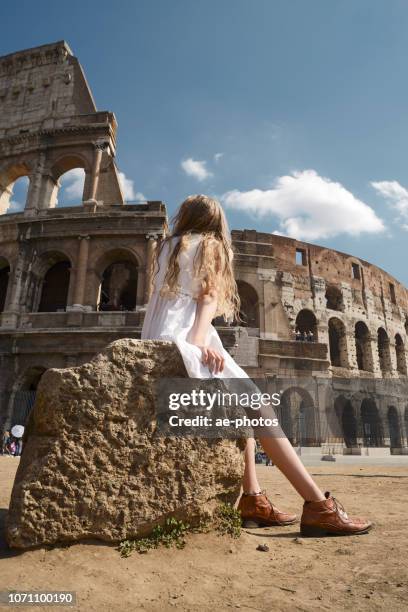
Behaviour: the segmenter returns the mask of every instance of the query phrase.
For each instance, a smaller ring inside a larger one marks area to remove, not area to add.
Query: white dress
[[[141,335],[141,339],[156,339],[173,341],[177,346],[182,356],[189,378],[249,378],[245,372],[224,348],[217,332],[213,325],[208,328],[207,345],[217,350],[223,355],[225,362],[223,371],[213,375],[206,366],[201,363],[202,358],[201,349],[187,341],[186,338],[194,322],[195,318],[197,303],[193,298],[197,294],[198,282],[194,279],[193,266],[193,260],[201,241],[202,234],[192,233],[187,248],[180,253],[179,258],[180,270],[178,280],[180,290],[177,298],[170,299],[159,295],[167,268],[168,256],[179,238],[175,237],[164,245],[159,258],[159,271],[155,278],[154,288],[146,312]]]

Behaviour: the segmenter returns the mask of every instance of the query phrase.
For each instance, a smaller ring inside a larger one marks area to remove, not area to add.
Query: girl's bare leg
[[[302,497],[307,501],[320,501],[326,499],[306,470],[286,437],[266,437],[259,438],[267,454],[283,473]],[[217,305],[217,295],[216,290],[198,299],[194,323],[188,335],[188,341],[200,347],[203,353],[203,363],[208,363],[210,370],[217,372],[223,371],[224,359],[218,352],[205,347],[206,338],[210,323],[215,316]],[[259,487],[255,471],[255,460],[253,451],[248,444],[245,452],[246,466],[244,480],[244,487]]]
[[[255,438],[248,438],[246,444],[244,455],[245,462],[245,466],[243,480],[242,485],[244,493],[257,493],[261,492],[261,488],[258,481],[256,472],[255,455]]]
[[[289,441],[286,437],[282,437],[264,436],[259,439],[266,453],[285,476],[303,499],[306,501],[321,501],[326,498],[305,468],[296,452]]]

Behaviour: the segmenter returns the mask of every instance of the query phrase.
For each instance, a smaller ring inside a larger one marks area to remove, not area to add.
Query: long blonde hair
[[[217,309],[216,316],[223,316],[225,320],[239,319],[240,300],[232,266],[233,253],[227,221],[221,205],[217,200],[204,195],[191,195],[184,200],[172,220],[172,231],[164,237],[156,251],[154,263],[156,276],[158,271],[158,260],[164,246],[174,237],[180,237],[173,249],[168,260],[168,265],[160,295],[167,297],[174,297],[179,289],[178,278],[180,269],[179,262],[179,256],[187,247],[190,235],[194,233],[202,234],[201,244],[196,253],[193,264],[195,277],[200,281],[202,295],[217,291]]]

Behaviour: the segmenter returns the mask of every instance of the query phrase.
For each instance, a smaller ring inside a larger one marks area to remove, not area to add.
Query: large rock
[[[27,438],[14,484],[6,527],[6,537],[10,546],[20,548],[91,538],[112,542],[147,534],[167,517],[174,516],[194,525],[201,517],[210,516],[221,501],[235,502],[239,491],[243,460],[239,442],[211,439],[163,437],[156,430],[153,382],[160,377],[187,377],[182,359],[175,345],[169,342],[123,339],[112,342],[89,362],[78,367],[46,370],[41,380],[26,432]]]

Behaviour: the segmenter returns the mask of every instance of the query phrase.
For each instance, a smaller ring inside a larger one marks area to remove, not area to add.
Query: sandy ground
[[[78,544],[63,548],[39,549],[22,553],[9,550],[4,540],[3,526],[18,459],[0,456],[0,589],[73,590],[77,592],[77,610],[147,610],[213,611],[235,609],[264,611],[323,610],[408,610],[408,525],[406,512],[408,505],[408,471],[406,467],[358,466],[329,464],[308,468],[324,491],[330,489],[342,502],[348,512],[368,516],[376,522],[376,529],[367,535],[316,539],[300,539],[297,526],[245,531],[239,540],[213,534],[190,534],[185,550],[160,549],[122,559],[115,547],[95,542]],[[275,467],[258,466],[261,481],[276,504],[281,508],[300,513],[301,504],[297,495]],[[259,543],[267,543],[269,552],[256,551]],[[49,610],[56,607],[36,607]]]

